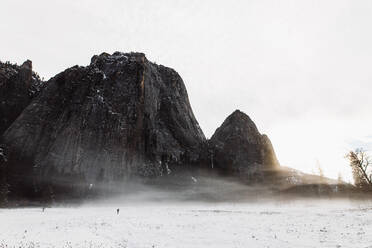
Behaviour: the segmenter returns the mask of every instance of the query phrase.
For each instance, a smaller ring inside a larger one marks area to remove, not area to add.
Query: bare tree
[[[372,161],[370,157],[368,155],[363,149],[359,148],[354,151],[350,151],[345,157],[349,160],[352,171],[353,176],[355,185],[359,188],[368,188],[372,187],[372,173],[371,169],[372,165]]]

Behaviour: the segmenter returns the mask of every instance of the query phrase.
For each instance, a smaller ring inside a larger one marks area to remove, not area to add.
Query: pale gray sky
[[[350,178],[350,171],[343,157],[347,150],[361,145],[371,148],[372,136],[371,96],[372,90],[372,1],[366,0],[283,0],[279,1],[253,0],[220,1],[216,0],[167,0],[148,1],[142,0],[65,0],[61,1],[45,0],[22,1],[16,0],[1,0],[0,13],[0,60],[21,63],[27,59],[32,59],[35,70],[42,76],[48,78],[74,64],[87,65],[92,55],[104,52],[124,51],[137,51],[146,53],[148,59],[176,69],[184,79],[195,114],[206,135],[210,137],[214,131],[231,112],[238,108],[248,114],[256,123],[261,132],[269,134],[282,164],[310,172],[314,169],[318,160],[328,176],[336,177],[341,171],[345,178]]]

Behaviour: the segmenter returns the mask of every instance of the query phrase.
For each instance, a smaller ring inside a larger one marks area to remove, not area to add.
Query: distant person
[[[43,207],[42,210],[43,213],[45,211],[45,207]]]
[[[117,215],[118,215],[120,211],[119,207],[116,211],[117,213]]]

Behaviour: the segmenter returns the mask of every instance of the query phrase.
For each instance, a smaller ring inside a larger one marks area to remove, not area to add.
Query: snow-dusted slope
[[[133,205],[85,206],[77,208],[47,208],[44,212],[39,208],[0,210],[0,247],[141,247],[160,247],[164,248],[185,247],[200,248],[211,247],[297,247],[372,247],[372,203],[362,203],[319,201],[309,201],[308,203],[300,202],[285,203],[279,202],[268,204],[205,204],[193,203],[185,204],[165,203],[161,204],[147,203]],[[116,208],[120,208],[120,214],[116,214]]]

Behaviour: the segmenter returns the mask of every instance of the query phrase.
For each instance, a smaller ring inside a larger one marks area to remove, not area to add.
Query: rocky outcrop
[[[109,191],[123,186],[123,182],[160,178],[164,180],[155,180],[157,184],[165,183],[185,185],[199,181],[195,177],[201,176],[206,177],[219,174],[236,174],[250,182],[262,180],[264,172],[275,170],[279,165],[269,138],[265,135],[261,135],[252,121],[246,114],[238,110],[231,114],[216,131],[211,139],[207,141],[195,118],[189,102],[185,86],[177,71],[148,61],[143,53],[117,53],[111,54],[104,53],[92,57],[90,65],[84,67],[74,66],[60,73],[44,84],[32,70],[32,63],[28,60],[21,66],[1,64],[0,71],[0,94],[2,101],[0,113],[4,117],[1,121],[2,134],[0,141],[0,199],[14,198],[29,199],[52,199],[87,196],[92,192]]]
[[[149,62],[142,53],[121,53],[117,52],[111,55],[105,53],[93,57],[89,66],[84,67],[74,66],[50,79],[38,97],[34,99],[3,135],[2,141],[5,145],[7,154],[7,176],[11,194],[23,197],[38,197],[46,195],[54,195],[78,190],[78,195],[88,189],[94,188],[101,184],[109,186],[111,182],[122,182],[134,177],[151,177],[167,174],[179,167],[199,162],[200,151],[205,141],[205,137],[196,120],[192,111],[184,83],[178,73],[172,69]],[[26,101],[17,100],[16,104],[27,105]]]
[[[20,66],[8,63],[4,63],[0,62],[0,136],[15,120],[40,90],[42,82],[36,73],[32,72],[32,62],[28,60]]]
[[[249,181],[253,181],[262,179],[262,173],[265,171],[272,170],[279,166],[279,164],[269,138],[265,135],[261,135],[253,121],[244,113],[238,110],[237,110],[231,114],[215,132],[209,141],[209,149],[213,168],[219,168],[248,178]]]

